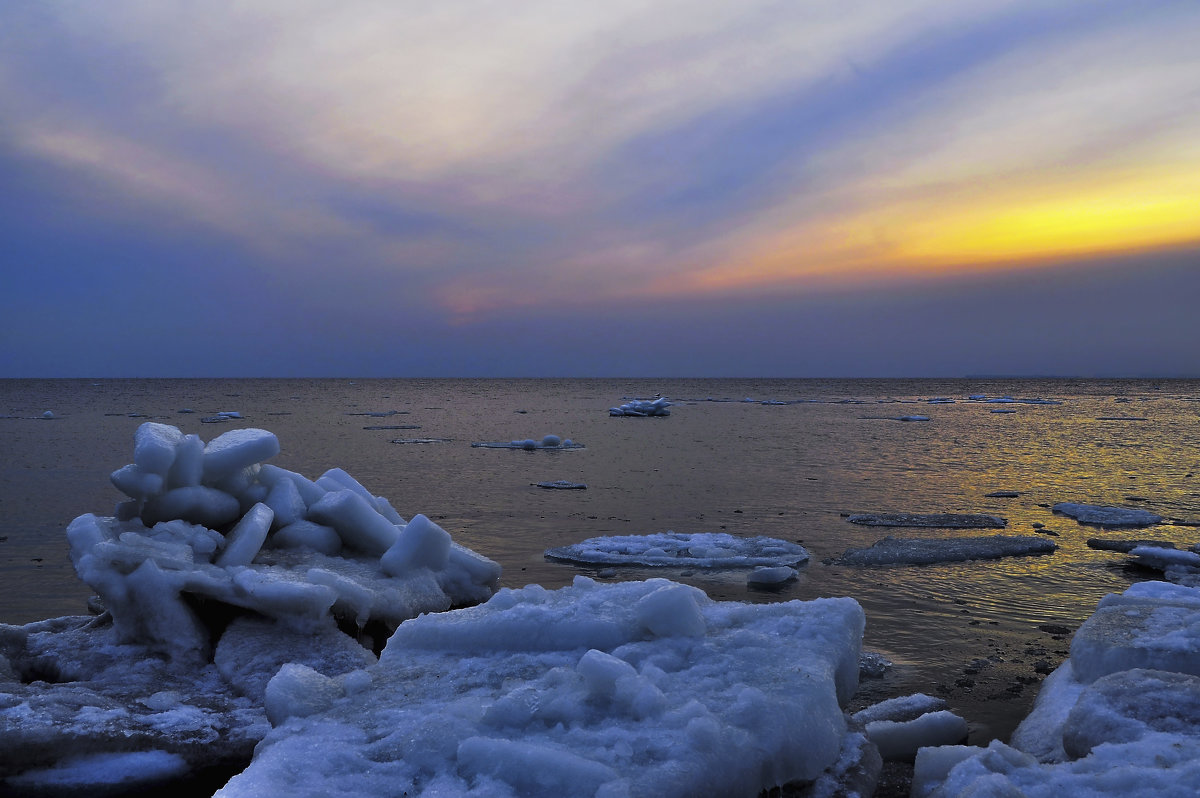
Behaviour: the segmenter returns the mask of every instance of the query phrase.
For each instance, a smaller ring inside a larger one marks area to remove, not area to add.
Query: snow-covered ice
[[[377,665],[333,679],[295,668],[284,669],[267,687],[276,728],[260,743],[253,763],[217,794],[223,798],[285,793],[290,795],[627,796],[752,795],[778,784],[816,779],[843,760],[848,731],[841,705],[856,689],[864,615],[856,602],[845,598],[755,605],[712,601],[699,589],[663,580],[602,585],[580,576],[572,586],[552,592],[537,586],[501,591],[484,605],[408,620],[393,634]]]
[[[1003,557],[1050,553],[1056,549],[1056,544],[1041,537],[994,535],[994,536],[933,539],[914,539],[887,537],[866,548],[848,549],[838,561],[842,564],[858,566],[904,564],[927,564],[985,559],[997,559]]]
[[[1034,709],[1013,734],[1010,746],[995,740],[986,749],[963,747],[921,749],[916,760],[913,797],[961,798],[983,795],[1052,798],[1075,795],[1162,798],[1194,794],[1200,779],[1200,589],[1162,582],[1141,582],[1119,595],[1107,595],[1074,635],[1069,658],[1044,681]]]
[[[473,442],[471,446],[477,448],[508,449],[537,450],[567,450],[585,448],[582,444],[575,443],[571,439],[552,434],[548,434],[539,440],[530,438],[505,442]]]
[[[773,566],[794,566],[810,559],[807,550],[798,544],[769,537],[738,537],[725,533],[681,533],[669,532],[644,535],[610,536],[587,539],[579,543],[547,550],[545,554],[551,559],[589,565],[630,565],[717,568]]]
[[[655,417],[670,416],[670,408],[673,404],[665,397],[659,397],[653,400],[645,399],[633,399],[621,405],[609,409],[610,416]]]
[[[1151,526],[1162,522],[1164,517],[1143,509],[1062,502],[1053,506],[1053,512],[1071,517],[1082,524],[1116,528],[1125,527],[1137,528]]]
[[[978,514],[937,513],[927,514],[889,512],[887,513],[856,513],[848,516],[847,520],[854,524],[883,527],[960,528],[964,529],[987,528],[1005,528],[1008,520],[994,515]]]
[[[498,589],[499,565],[453,542],[448,534],[422,514],[405,521],[384,497],[375,496],[343,469],[332,468],[315,481],[262,461],[279,453],[278,439],[263,429],[235,429],[207,443],[167,425],[147,421],[134,435],[134,462],[113,473],[111,482],[130,496],[114,517],[80,515],[67,528],[69,552],[78,575],[98,593],[106,611],[98,618],[64,618],[20,627],[0,626],[0,768],[0,777],[27,790],[41,784],[79,784],[90,767],[100,782],[141,764],[158,779],[199,767],[244,762],[267,728],[264,710],[268,680],[284,665],[303,667],[326,678],[374,664],[376,656],[363,645],[417,614],[485,601]],[[130,751],[154,757],[125,757]]]

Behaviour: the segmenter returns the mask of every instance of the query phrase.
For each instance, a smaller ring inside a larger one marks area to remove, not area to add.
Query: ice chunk
[[[134,464],[144,472],[166,477],[171,466],[176,458],[177,449],[183,439],[183,435],[179,429],[169,425],[153,422],[147,422],[140,425],[135,434]]]
[[[211,487],[203,486],[178,487],[147,500],[142,512],[142,518],[148,525],[168,520],[181,519],[212,528],[224,526],[238,517],[241,512],[240,502],[234,496]]]
[[[548,489],[569,490],[580,490],[587,489],[586,483],[578,483],[565,480],[556,480],[554,481],[546,481],[535,483],[537,487]]]
[[[279,481],[285,479],[293,482],[306,506],[310,506],[320,500],[328,491],[302,475],[270,464],[263,464],[258,475],[259,481],[271,488],[275,487]]]
[[[754,569],[747,577],[747,584],[752,587],[775,587],[798,578],[796,569],[786,566],[762,566]]]
[[[857,723],[864,724],[879,721],[903,722],[915,719],[928,713],[936,712],[946,709],[947,701],[921,693],[884,700],[851,715]]]
[[[645,629],[657,636],[678,636],[703,637],[706,631],[705,622],[699,606],[700,600],[706,597],[702,590],[690,586],[674,583],[669,583],[640,598],[635,608],[638,621]]]
[[[226,478],[247,467],[260,463],[280,453],[280,443],[273,433],[260,429],[246,428],[229,431],[210,441],[205,447],[203,455],[203,479],[205,483],[214,483]]]
[[[904,760],[912,759],[921,747],[956,744],[966,741],[969,727],[964,719],[946,709],[921,715],[915,719],[903,721],[880,720],[866,723],[866,735],[878,748],[881,756],[885,761]]]
[[[633,399],[619,406],[610,408],[609,412],[610,416],[650,417],[654,416],[661,417],[669,416],[671,404],[666,397],[659,397],[652,400],[644,399]]]
[[[1147,598],[1135,603],[1127,602],[1103,604],[1080,627],[1071,642],[1071,661],[1076,678],[1086,684],[1111,673],[1136,668],[1165,670],[1200,675],[1200,608],[1175,603],[1162,599]]]
[[[451,538],[449,534],[422,514],[417,514],[400,532],[396,541],[380,558],[380,565],[386,573],[398,577],[418,568],[427,568],[433,570],[443,570],[448,563],[451,546]]]
[[[1140,546],[1131,549],[1129,553],[1136,565],[1164,571],[1172,567],[1181,567],[1189,569],[1200,569],[1200,555],[1194,552],[1154,546]]]
[[[283,548],[308,548],[326,555],[335,556],[342,550],[342,540],[334,528],[305,520],[301,520],[284,527],[275,533],[271,538],[272,545]]]
[[[1144,669],[1133,669],[1103,676],[1082,690],[1063,727],[1063,748],[1072,759],[1087,756],[1096,746],[1104,744],[1133,742],[1155,732],[1194,738],[1200,737],[1200,676]]]
[[[1011,746],[1034,756],[1041,762],[1049,763],[1065,761],[1068,757],[1063,747],[1063,725],[1085,686],[1075,679],[1071,661],[1068,659],[1048,676],[1042,683],[1033,709],[1014,731],[1011,740]]]
[[[216,565],[224,567],[249,565],[261,548],[266,539],[274,514],[270,507],[261,503],[253,506],[229,533],[225,547],[216,560]]]
[[[375,496],[352,476],[341,468],[333,468],[328,470],[317,480],[316,484],[328,491],[335,491],[348,489],[353,491],[357,494],[374,510],[378,510]]]
[[[268,718],[274,726],[278,726],[290,717],[306,717],[327,709],[332,706],[333,702],[345,694],[344,689],[331,678],[305,665],[296,663],[285,663],[267,684],[265,690],[265,705]]]
[[[1145,527],[1157,524],[1163,521],[1163,517],[1143,509],[1071,503],[1058,503],[1053,506],[1053,512],[1073,518],[1080,523],[1112,528],[1127,527]]]
[[[560,796],[565,794],[686,796],[756,794],[777,784],[811,780],[837,768],[845,753],[846,727],[837,696],[854,688],[854,678],[838,687],[843,674],[855,674],[862,632],[862,610],[845,599],[751,605],[719,602],[695,595],[704,630],[699,636],[647,636],[636,608],[678,594],[663,580],[602,585],[580,578],[574,586],[552,592],[535,586],[501,592],[480,607],[422,616],[399,626],[366,683],[350,691],[351,678],[329,680],[288,665],[268,686],[268,700],[277,691],[272,718],[294,715],[263,739],[253,763],[218,794],[224,798],[279,792],[312,796],[331,793]]]
[[[158,474],[146,472],[135,464],[129,464],[113,472],[110,476],[110,480],[115,487],[123,493],[135,499],[143,500],[160,493],[163,489],[163,478]]]
[[[906,564],[926,564],[986,559],[997,559],[1003,557],[1050,553],[1056,549],[1056,544],[1041,537],[994,535],[996,536],[931,539],[911,539],[887,537],[867,548],[847,550],[839,560],[843,564],[860,566]]]
[[[998,516],[979,514],[960,514],[946,513],[924,514],[902,513],[858,513],[849,515],[847,519],[851,523],[869,526],[896,527],[947,528],[973,529],[978,528],[1006,528],[1007,520]]]
[[[268,490],[265,501],[274,513],[273,528],[278,529],[295,523],[304,519],[307,512],[307,507],[294,481],[287,479],[278,479]]]
[[[330,677],[367,667],[377,661],[373,654],[336,628],[332,621],[309,632],[300,632],[265,618],[242,617],[234,620],[222,634],[214,653],[214,663],[223,678],[240,694],[260,702],[264,700],[267,684],[283,665],[290,662],[304,665]]]
[[[195,486],[200,485],[203,477],[203,462],[204,444],[198,435],[188,434],[181,439],[176,448],[175,457],[167,474],[167,486],[170,488]]]
[[[324,524],[335,529],[345,544],[368,554],[380,556],[394,545],[399,536],[399,529],[377,512],[362,496],[350,489],[328,492],[309,508],[308,519]]]
[[[742,538],[724,533],[678,533],[670,532],[645,535],[599,537],[585,540],[580,543],[548,550],[545,555],[551,559],[584,564],[609,564],[714,568],[723,567],[792,566],[807,561],[809,557],[807,550],[795,543],[767,537]]]

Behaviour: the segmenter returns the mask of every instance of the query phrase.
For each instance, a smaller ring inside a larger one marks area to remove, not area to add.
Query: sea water
[[[504,586],[564,586],[581,572],[605,581],[665,576],[698,586],[717,599],[760,602],[852,595],[868,613],[864,647],[895,662],[884,678],[864,680],[857,705],[918,691],[942,696],[971,723],[973,744],[1006,737],[1032,704],[1040,679],[1067,655],[1070,634],[1104,596],[1154,574],[1133,569],[1122,555],[1088,548],[1088,537],[1153,537],[1185,546],[1200,540],[1200,471],[1200,382],[1048,380],[539,380],[0,380],[0,622],[19,623],[84,612],[91,591],[73,575],[63,531],[81,513],[109,514],[120,497],[107,474],[132,460],[133,432],[146,419],[169,423],[208,440],[229,429],[252,425],[276,432],[283,451],[273,462],[311,477],[337,465],[407,516],[425,512],[463,544],[501,563]],[[798,579],[773,592],[747,587],[745,570],[591,569],[547,561],[543,551],[595,536],[645,534],[670,530],[769,536],[802,543],[813,555]],[[989,513],[1008,519],[1006,534],[1043,534],[1059,545],[1055,554],[943,565],[852,568],[835,562],[847,548],[867,546],[887,534],[925,538],[997,532],[868,528],[847,522],[850,512]],[[1103,531],[1052,514],[1051,505],[1062,501],[1144,507],[1169,519],[1149,530]],[[470,443],[543,438],[548,433],[571,439],[585,447],[564,452],[472,448]],[[675,403],[668,418],[615,418],[606,411],[628,399],[659,396]],[[588,490],[546,491],[534,483],[558,480],[585,483]],[[987,497],[995,491],[1016,491],[1016,498]],[[242,417],[204,422],[225,411]]]

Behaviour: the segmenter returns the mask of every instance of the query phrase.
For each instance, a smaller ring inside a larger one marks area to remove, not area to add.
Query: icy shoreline
[[[153,427],[139,439],[133,464],[113,475],[132,497],[115,519],[84,515],[71,524],[72,559],[108,605],[108,615],[0,627],[0,718],[7,720],[0,778],[18,792],[71,784],[169,783],[201,768],[244,763],[261,739],[260,756],[220,794],[326,794],[336,790],[468,794],[562,794],[565,784],[582,794],[704,794],[717,788],[747,796],[772,785],[810,783],[815,791],[873,784],[873,759],[911,758],[919,747],[961,742],[967,722],[924,697],[886,702],[847,719],[843,713],[858,677],[862,609],[850,599],[756,605],[713,601],[696,589],[661,579],[603,585],[584,578],[556,592],[534,586],[495,593],[495,571],[420,514],[405,523],[388,503],[336,468],[314,481],[261,462],[274,447],[270,433],[239,430],[195,465],[195,444]],[[654,564],[749,567],[751,556],[794,557],[779,541],[688,535],[663,542],[645,536],[622,555],[651,555]],[[1182,580],[1194,577],[1196,553],[1132,549],[1132,560]],[[1101,683],[1103,695],[1179,688],[1180,679],[1136,674]],[[921,781],[1000,749],[927,755]],[[628,752],[657,737],[676,741],[639,760]],[[583,559],[609,554],[634,542],[611,537]],[[1098,744],[1067,743],[1069,754],[1083,761]],[[983,537],[964,543],[970,560],[983,556]],[[1115,645],[1102,631],[1092,634],[1097,650]],[[1007,752],[999,759],[1024,769],[1029,763]],[[1076,678],[1072,698],[1087,687]],[[685,564],[680,554],[708,559]]]

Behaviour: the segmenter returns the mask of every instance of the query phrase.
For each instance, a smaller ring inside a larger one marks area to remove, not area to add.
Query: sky
[[[0,377],[476,376],[951,377],[972,374],[1200,377],[1200,3],[1003,0],[523,0],[517,4],[478,0],[257,0],[253,2],[14,0],[0,5]]]

